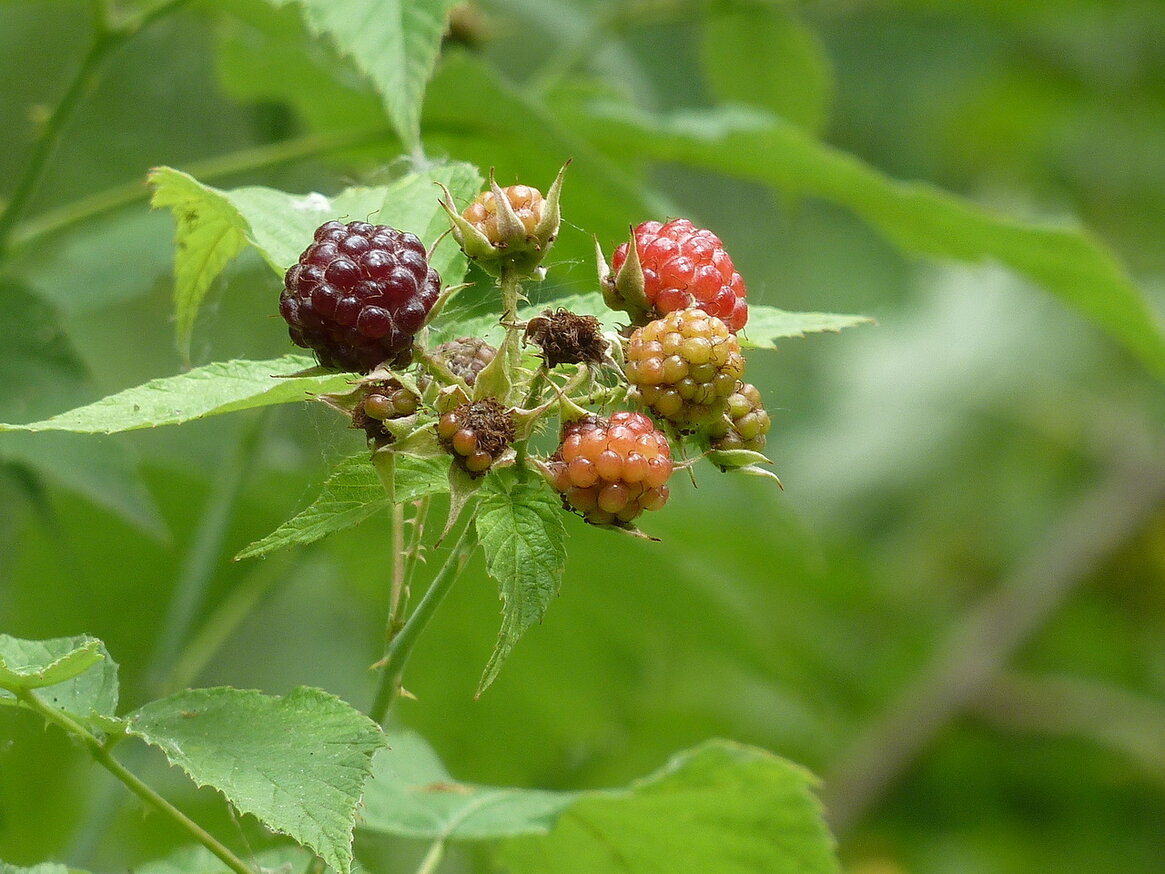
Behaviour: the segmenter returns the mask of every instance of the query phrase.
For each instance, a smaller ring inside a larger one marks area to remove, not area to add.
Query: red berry
[[[366,373],[384,362],[401,367],[411,360],[412,340],[440,295],[440,277],[428,264],[424,246],[416,236],[377,224],[330,221],[316,229],[313,242],[286,273],[279,310],[289,325],[290,338],[301,347],[313,349],[322,365]]]
[[[583,515],[585,520],[594,524],[626,525],[644,511],[660,509],[667,502],[668,490],[666,482],[673,468],[667,437],[644,414],[621,410],[608,418],[589,416],[564,424],[560,447],[548,462],[554,485],[563,497],[564,506]]]
[[[688,219],[676,219],[666,223],[646,222],[635,228],[633,233],[644,276],[644,295],[660,315],[679,310],[697,307],[723,320],[734,333],[742,329],[747,321],[746,289],[744,283],[719,239],[709,230],[696,228]],[[615,250],[612,260],[612,271],[617,274],[626,260],[629,243],[624,243]]]

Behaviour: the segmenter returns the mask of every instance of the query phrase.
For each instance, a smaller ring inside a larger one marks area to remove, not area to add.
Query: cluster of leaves
[[[787,870],[829,872],[837,870],[812,786],[813,778],[801,769],[764,751],[716,741],[678,755],[662,769],[624,789],[586,792],[543,792],[457,783],[430,748],[415,732],[393,732],[391,750],[378,724],[333,695],[304,686],[280,697],[226,687],[185,690],[118,717],[118,667],[99,640],[87,636],[30,641],[0,634],[0,705],[29,709],[86,745],[100,762],[150,803],[158,796],[121,767],[110,750],[129,737],[157,748],[196,784],[216,788],[239,812],[252,815],[273,832],[290,838],[303,849],[285,846],[255,860],[265,867],[308,864],[314,854],[339,874],[351,872],[353,831],[427,840],[440,852],[448,841],[493,842],[499,861],[513,872],[544,871],[550,859],[558,871],[594,871],[593,860],[615,855],[635,865],[678,867],[692,862],[726,871]],[[142,866],[190,872],[218,870],[223,863],[240,874],[251,869],[219,844],[206,842],[206,849]],[[75,871],[55,864],[23,868],[3,864],[5,874]],[[726,840],[737,844],[729,861],[723,855]],[[681,834],[670,825],[680,815],[686,823]],[[181,819],[178,810],[163,805],[161,812]]]

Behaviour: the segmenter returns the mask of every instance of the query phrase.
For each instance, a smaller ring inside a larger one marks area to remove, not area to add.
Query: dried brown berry
[[[540,347],[547,367],[552,368],[559,364],[598,363],[603,359],[608,345],[602,334],[600,321],[595,316],[574,314],[563,307],[556,310],[546,309],[543,313],[528,322],[525,332],[526,339]]]

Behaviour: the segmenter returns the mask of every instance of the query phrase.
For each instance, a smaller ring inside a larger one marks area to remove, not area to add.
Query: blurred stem
[[[388,128],[375,128],[313,134],[242,150],[184,165],[184,171],[202,181],[209,181],[271,167],[314,156],[382,141],[392,135]],[[149,198],[149,191],[140,180],[108,189],[80,199],[21,223],[12,240],[13,247],[22,247],[42,237],[58,233],[73,226],[123,207]]]
[[[214,483],[192,542],[184,558],[155,649],[150,675],[150,687],[158,691],[170,684],[166,680],[173,670],[200,610],[222,552],[237,500],[258,456],[270,417],[270,407],[250,420]]]
[[[911,684],[870,724],[827,776],[823,793],[827,817],[839,836],[861,819],[894,784],[949,722],[969,706],[1002,671],[1015,652],[1037,631],[1079,582],[1098,569],[1106,558],[1157,513],[1165,497],[1165,469],[1155,462],[1160,459],[1122,465],[1072,506],[1007,578],[967,614]]]
[[[302,559],[302,554],[286,553],[266,558],[231,591],[214,609],[191,638],[159,690],[159,694],[167,694],[190,686],[227,641],[261,601],[272,587],[292,565],[293,558]]]
[[[15,692],[18,698],[48,722],[56,725],[83,743],[96,760],[133,793],[168,818],[211,852],[236,874],[256,874],[228,848],[194,821],[120,764],[101,740],[66,713],[46,704],[30,690],[22,689]]]
[[[438,839],[432,843],[429,849],[415,873],[416,874],[433,874],[437,869],[444,857],[445,843],[444,839]]]
[[[44,177],[49,163],[65,129],[84,97],[94,89],[111,54],[132,36],[155,21],[185,5],[190,0],[169,0],[118,27],[110,26],[107,7],[99,7],[93,23],[94,38],[72,80],[49,116],[32,148],[30,156],[0,217],[0,261],[7,256],[16,225]]]
[[[400,693],[404,670],[410,655],[424,629],[434,616],[441,602],[451,589],[477,543],[476,526],[472,517],[464,526],[458,540],[423,597],[400,631],[391,640],[381,661],[382,673],[375,700],[370,712],[371,717],[379,723],[384,724],[394,702]]]
[[[1165,784],[1165,705],[1148,697],[1092,680],[1076,677],[1046,676],[1009,672],[995,678],[969,705],[975,715],[1002,729],[1081,737],[1103,745],[1128,757]]]

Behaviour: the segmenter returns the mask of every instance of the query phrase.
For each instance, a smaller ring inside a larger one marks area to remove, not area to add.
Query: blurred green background
[[[471,697],[497,632],[498,594],[478,562],[453,592],[411,663],[400,719],[423,732],[461,780],[554,788],[618,785],[660,766],[670,753],[716,735],[764,746],[817,772],[848,872],[1165,872],[1165,410],[1159,381],[1078,313],[1002,267],[917,259],[839,205],[680,165],[606,154],[556,117],[555,95],[617,94],[639,107],[661,111],[754,100],[895,178],[930,182],[1021,221],[1083,224],[1120,258],[1159,314],[1165,304],[1165,7],[1157,0],[821,0],[803,3],[490,1],[459,6],[425,106],[424,148],[545,189],[564,158],[576,158],[562,199],[565,222],[545,295],[593,289],[592,233],[610,250],[631,223],[681,213],[721,235],[756,301],[791,310],[868,313],[880,326],[789,341],[748,361],[776,422],[768,448],[786,488],[701,467],[644,526],[663,543],[632,541],[568,520],[570,558],[561,596],[478,702]],[[0,630],[26,638],[96,634],[121,664],[124,708],[147,701],[175,661],[185,682],[284,691],[317,684],[364,708],[370,703],[390,557],[389,520],[377,518],[317,546],[251,563],[228,560],[312,499],[330,464],[361,445],[327,410],[291,407],[115,437],[4,434],[0,440]],[[147,28],[115,54],[65,130],[0,276],[0,421],[26,422],[184,368],[171,325],[172,218],[147,210],[144,172],[167,163],[214,183],[333,193],[354,182],[389,180],[403,165],[376,95],[324,42],[307,36],[296,11],[253,0],[203,0]],[[51,859],[99,871],[124,869],[167,852],[182,838],[142,812],[77,749],[24,714],[0,710],[0,858],[21,865]],[[68,0],[0,2],[1,195],[10,195],[45,116],[72,77],[91,37],[90,4]],[[278,280],[251,254],[216,284],[195,330],[192,363],[279,355],[289,346],[276,310]],[[130,763],[225,833],[260,841],[259,832],[142,751]],[[230,632],[199,664],[161,630],[180,579],[206,585],[190,627]],[[408,870],[411,848],[363,845],[376,870]],[[442,871],[479,870],[471,849],[453,853]]]

